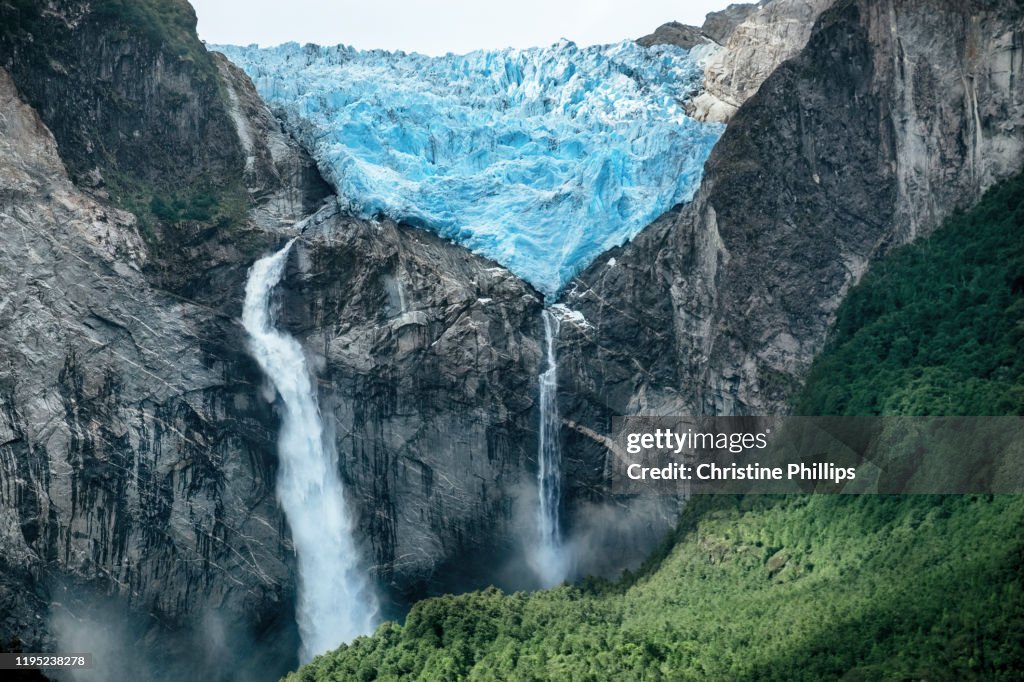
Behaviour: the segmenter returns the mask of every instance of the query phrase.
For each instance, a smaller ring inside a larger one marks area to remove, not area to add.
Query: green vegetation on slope
[[[143,34],[147,40],[157,44],[162,44],[169,54],[192,60],[208,76],[215,77],[215,69],[196,33],[197,17],[188,0],[95,0],[87,5],[92,17],[100,21],[118,25],[125,34],[132,32]],[[46,33],[49,29],[43,25],[48,13],[45,4],[35,0],[4,0],[0,5],[0,15],[4,20],[0,35],[11,35],[21,31],[37,35]],[[53,49],[63,47],[59,45],[42,45],[39,52],[34,53],[41,61],[45,59],[44,48]]]
[[[908,247],[899,248],[873,267],[844,300],[827,346],[814,364],[805,391],[796,404],[798,414],[886,415],[979,415],[1024,414],[1024,176],[1018,176],[989,191],[973,210],[954,216],[932,236]]]
[[[191,60],[207,77],[216,78],[216,68],[196,34],[197,16],[189,3],[181,0],[100,0],[94,4],[94,11],[98,17],[119,22],[127,29],[142,32],[152,42],[162,44],[165,50],[178,57]]]
[[[495,590],[427,600],[414,606],[404,626],[385,624],[373,635],[322,657],[287,678],[290,682],[376,680],[553,680],[824,679],[848,674],[847,679],[965,679],[976,676],[1017,680],[1024,661],[1024,595],[1019,568],[1024,558],[1024,506],[1018,498],[854,498],[818,496],[784,499],[702,499],[688,509],[677,544],[656,570],[629,586],[562,587],[542,593],[505,595]]]
[[[111,198],[121,207],[138,217],[140,233],[146,240],[152,253],[169,256],[183,243],[194,243],[216,231],[220,231],[234,239],[244,239],[244,232],[239,227],[244,226],[250,205],[249,195],[239,177],[223,177],[219,186],[200,184],[175,191],[164,191],[152,185],[141,183],[125,174],[110,172],[106,179]]]
[[[187,0],[74,0],[52,9],[35,0],[0,0],[0,61],[7,64],[23,98],[36,109],[54,135],[72,179],[84,187],[104,190],[113,203],[135,214],[150,249],[151,263],[172,260],[183,245],[199,242],[216,233],[233,240],[246,221],[251,200],[242,180],[245,160],[229,112],[229,99],[216,63],[196,34],[196,15]]]
[[[212,230],[226,230],[244,223],[249,207],[249,198],[241,179],[241,164],[234,173],[208,175],[187,185],[144,180],[132,170],[125,172],[110,158],[106,178],[112,199],[139,218],[141,232],[152,250],[160,250],[164,241],[172,241],[172,250],[180,240],[195,240],[195,234],[204,234]],[[165,104],[171,109],[185,104],[193,94],[214,98],[202,105],[208,115],[215,110],[218,116],[228,107],[226,94],[213,59],[196,34],[197,16],[186,0],[100,0],[93,5],[93,19],[99,23],[113,28],[112,35],[124,39],[134,35],[142,37],[166,56],[191,65],[192,69],[181,69],[187,74],[196,93],[178,93],[167,95]],[[156,225],[163,225],[164,239],[158,238]],[[194,140],[197,145],[203,144],[203,140]]]
[[[745,680],[1020,679],[1024,660],[1024,496],[869,497],[813,496],[783,498],[703,498],[690,503],[675,535],[637,576],[616,584],[594,581],[538,593],[506,595],[494,590],[427,600],[413,607],[404,625],[386,623],[375,634],[320,657],[286,679],[290,682],[370,680]],[[993,189],[974,210],[950,219],[934,236],[898,250],[875,266],[841,306],[835,329],[797,404],[804,414],[1021,414],[1024,402],[1021,358],[1024,280],[1024,176]]]

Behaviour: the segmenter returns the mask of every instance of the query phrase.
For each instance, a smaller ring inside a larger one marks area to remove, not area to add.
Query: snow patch
[[[559,303],[550,306],[551,311],[556,314],[561,321],[570,323],[579,328],[594,328],[581,312],[570,308],[564,304]]]

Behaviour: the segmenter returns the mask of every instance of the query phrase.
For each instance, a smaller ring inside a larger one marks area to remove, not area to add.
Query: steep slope
[[[712,40],[702,32],[699,28],[675,22],[670,22],[660,26],[652,33],[638,38],[635,42],[644,47],[651,47],[657,45],[673,45],[688,50],[700,45],[708,45]]]
[[[1014,2],[955,4],[925,0],[887,4],[843,2],[821,15],[804,51],[778,68],[740,109],[710,156],[700,190],[691,204],[663,216],[624,247],[610,251],[569,285],[560,302],[576,313],[562,326],[559,342],[559,410],[563,418],[569,527],[584,527],[591,515],[584,501],[602,501],[610,459],[599,434],[610,433],[613,416],[639,414],[784,414],[823,342],[839,302],[871,262],[896,245],[926,234],[955,209],[970,205],[996,180],[1018,171],[1024,163],[1024,137],[1020,133],[1024,105],[1018,89],[1024,12]]]
[[[719,44],[724,45],[735,29],[760,7],[767,4],[768,0],[761,0],[756,3],[739,3],[731,4],[722,10],[710,12],[706,15],[705,20],[701,28],[702,32]]]
[[[330,414],[343,479],[361,517],[359,527],[368,544],[375,573],[399,603],[422,594],[502,579],[506,561],[519,554],[527,523],[516,513],[521,489],[532,480],[530,461],[535,450],[537,376],[542,298],[502,268],[421,230],[388,222],[369,224],[329,206],[312,218],[287,277],[282,318],[289,330],[304,342],[321,384],[321,408]]]
[[[610,415],[646,413],[744,414],[783,411],[822,343],[839,301],[874,257],[933,229],[946,214],[977,200],[984,188],[1022,167],[1024,140],[1019,133],[1024,106],[1017,87],[1024,16],[1016,2],[951,4],[921,0],[910,3],[842,3],[822,14],[805,49],[774,72],[739,111],[708,160],[704,181],[693,203],[662,218],[627,245],[609,253],[570,284],[562,301],[588,323],[564,326],[559,351],[564,365],[562,414],[576,424],[599,433],[608,432]],[[598,445],[577,431],[569,438],[582,463],[600,461]],[[603,474],[599,468],[582,478],[581,493]]]
[[[977,414],[981,415],[1024,414],[1024,230],[1024,176],[1019,175],[991,190],[974,210],[953,216],[941,229],[912,247],[899,249],[873,267],[844,300],[824,351],[816,358],[795,408],[801,414]]]
[[[769,0],[762,0],[757,3],[746,3],[732,4],[721,10],[708,13],[702,26],[698,27],[682,24],[676,21],[669,22],[660,26],[652,33],[638,38],[636,42],[645,47],[662,44],[673,45],[687,49],[710,42],[724,45],[733,32],[751,15],[758,11],[759,7],[766,4]]]
[[[815,496],[702,498],[687,506],[676,532],[638,575],[614,584],[597,581],[526,595],[489,591],[425,601],[415,606],[403,625],[384,624],[372,638],[358,640],[286,677],[289,681],[493,679],[665,679],[791,680],[796,679],[1017,679],[1024,666],[1024,581],[1022,577],[1024,499],[1019,496]],[[1007,390],[1018,397],[1024,385],[1019,369],[1021,291],[1018,280],[1024,254],[1024,174],[992,190],[976,208],[948,222],[931,237],[898,250],[878,263],[839,307],[832,338],[797,401],[807,407],[852,414],[872,413],[875,404],[934,414],[1024,414],[1022,403],[1002,400]],[[906,335],[923,319],[977,321],[968,328],[1001,330],[962,344],[951,338]],[[893,349],[904,369],[895,375],[888,361],[857,364],[853,390],[843,364],[854,349]],[[963,287],[965,282],[979,285],[985,293],[944,298],[926,294]],[[929,372],[938,366],[957,373],[958,382],[934,381]],[[831,395],[857,394],[860,403],[838,403]],[[907,395],[934,395],[933,402],[907,402]],[[991,357],[996,368],[977,365],[979,356]],[[911,306],[902,298],[911,292],[923,294]]]
[[[428,600],[415,605],[404,625],[383,624],[375,634],[321,657],[284,679],[290,682],[481,680],[741,680],[1018,679],[1024,656],[1020,643],[1024,614],[1019,565],[1023,548],[1018,530],[1024,519],[1024,505],[1019,497],[861,498],[819,496],[811,498],[704,499],[686,512],[672,547],[652,572],[615,584],[596,582],[529,594],[506,594],[493,590]]]
[[[654,32],[637,39],[637,43],[644,46],[667,44],[689,49],[696,46],[705,46],[702,58],[704,75],[701,90],[687,105],[687,112],[698,120],[727,123],[742,104],[756,92],[764,81],[783,62],[798,53],[806,44],[818,15],[833,4],[834,0],[762,0],[758,3],[733,4],[720,11],[708,13],[701,28],[670,22],[659,26]]]
[[[67,178],[52,137],[33,110],[19,100],[11,79],[2,72],[4,210],[0,224],[4,246],[0,288],[3,292],[0,387],[0,509],[5,520],[0,559],[5,567],[3,641],[17,637],[36,650],[96,649],[108,656],[134,606],[141,636],[146,630],[167,636],[164,657],[186,648],[201,652],[195,661],[200,667],[215,655],[200,637],[173,634],[181,624],[207,620],[209,627],[225,631],[225,645],[241,646],[258,631],[275,634],[285,645],[254,665],[273,667],[289,650],[290,563],[273,498],[273,464],[264,427],[273,417],[251,388],[259,379],[231,345],[240,337],[230,317],[151,288],[141,272],[146,253],[134,216],[99,203],[79,191]],[[125,655],[126,666],[142,663]]]
[[[229,116],[220,103],[224,93],[215,68],[195,34],[196,16],[190,5],[182,0],[160,1],[154,0],[45,3],[17,0],[2,5],[3,29],[0,33],[0,62],[10,70],[27,102],[35,108],[53,133],[72,178],[89,187],[115,179],[133,189],[147,187],[167,191],[183,190],[199,183],[217,183],[218,179],[231,177],[242,161],[242,152]]]

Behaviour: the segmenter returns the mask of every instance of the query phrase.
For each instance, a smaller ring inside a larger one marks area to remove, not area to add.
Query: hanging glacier
[[[546,48],[512,49],[433,57],[410,53],[290,44],[273,48],[216,46],[251,77],[261,95],[282,117],[287,128],[312,152],[325,176],[352,209],[366,217],[384,215],[434,231],[500,263],[552,299],[572,276],[605,250],[625,242],[670,207],[690,200],[698,186],[705,160],[724,127],[696,121],[684,113],[684,102],[698,90],[702,75],[700,47],[691,52],[672,46],[642,47],[632,42],[581,48],[568,40]]]

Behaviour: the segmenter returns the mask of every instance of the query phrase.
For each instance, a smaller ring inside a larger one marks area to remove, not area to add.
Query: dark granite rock
[[[770,0],[762,0],[756,3],[738,3],[728,5],[725,9],[708,13],[701,28],[702,33],[720,44],[724,44],[736,28],[760,7],[766,4]]]
[[[662,44],[674,45],[686,49],[690,49],[697,45],[709,42],[708,37],[704,35],[701,29],[693,26],[685,25],[674,21],[659,26],[653,33],[638,38],[636,42],[645,47]]]

